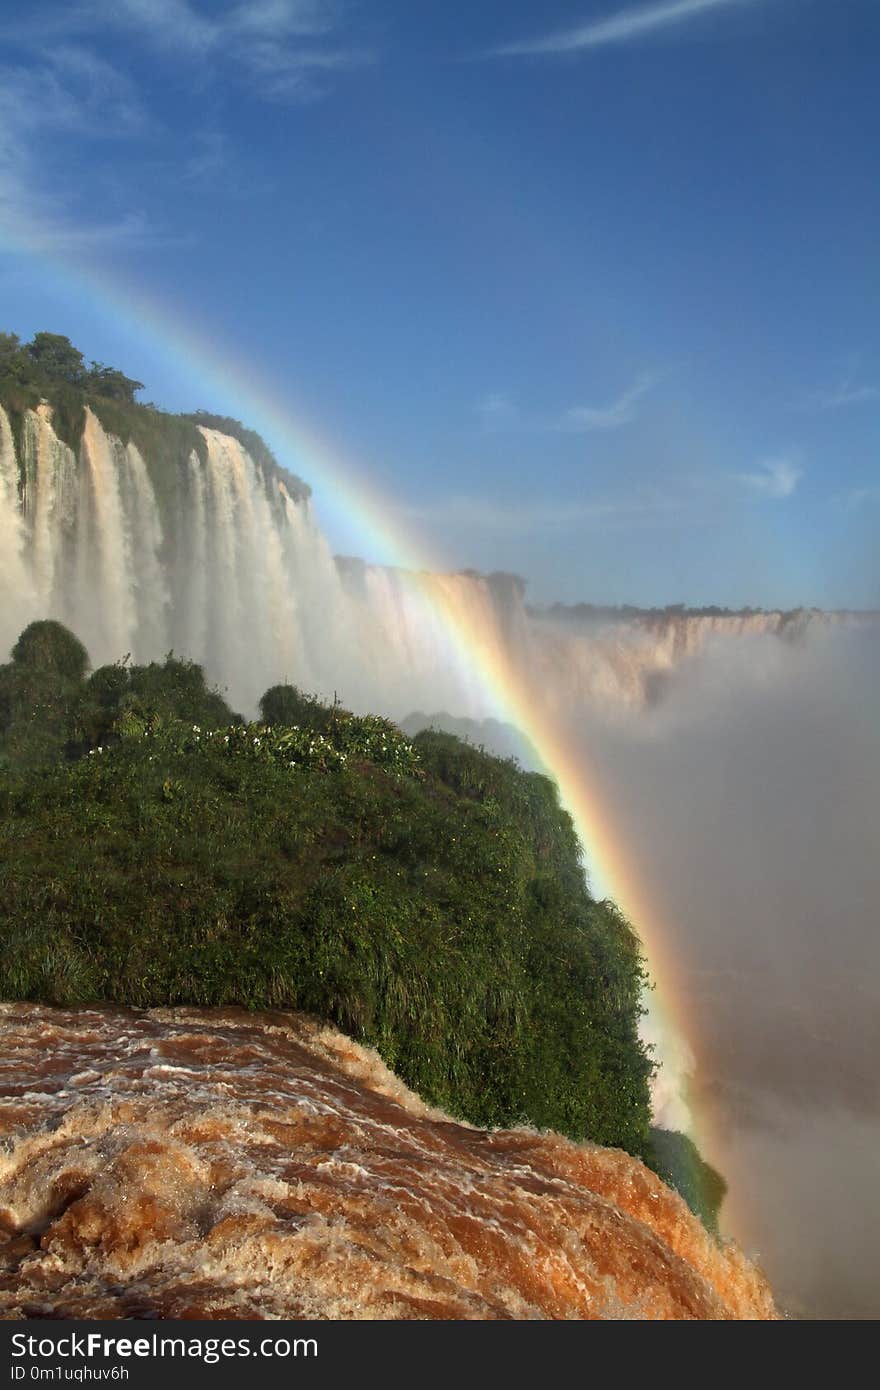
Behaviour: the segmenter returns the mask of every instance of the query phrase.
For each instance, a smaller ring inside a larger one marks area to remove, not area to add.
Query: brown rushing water
[[[424,1105],[367,1049],[298,1015],[202,1009],[59,1009],[15,1003],[0,1008],[0,1316],[130,1318],[766,1318],[776,1316],[767,1283],[734,1246],[719,1249],[679,1198],[639,1163],[623,1153],[524,1130],[487,1132],[461,1124]]]

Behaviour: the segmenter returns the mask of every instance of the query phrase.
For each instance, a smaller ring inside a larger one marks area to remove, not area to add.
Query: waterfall
[[[169,649],[200,662],[237,708],[252,714],[263,691],[274,682],[290,681],[325,698],[339,697],[359,710],[376,709],[401,718],[415,707],[450,708],[476,718],[491,713],[468,654],[451,636],[443,611],[465,618],[488,649],[504,642],[505,610],[489,580],[469,575],[428,576],[380,567],[338,564],[305,499],[295,498],[282,479],[268,476],[236,438],[201,427],[203,445],[164,470],[159,488],[155,461],[106,432],[96,414],[87,408],[78,456],[55,435],[50,406],[26,412],[18,458],[9,419],[1,413],[2,512],[4,644],[7,650],[23,626],[36,616],[57,618],[83,639],[95,666],[130,655],[137,663],[162,657]],[[175,498],[162,514],[158,491]]]
[[[617,710],[637,709],[656,696],[662,682],[710,641],[764,633],[788,635],[800,629],[783,613],[732,615],[643,614],[627,618],[586,609],[527,609],[521,583],[506,575],[423,574],[335,559],[304,498],[293,495],[281,476],[257,464],[237,438],[203,427],[197,445],[177,459],[155,458],[106,432],[96,414],[87,408],[78,454],[57,437],[47,403],[25,413],[18,447],[8,417],[0,407],[0,635],[5,651],[34,616],[58,618],[81,636],[95,666],[130,655],[137,663],[161,658],[169,650],[199,662],[241,712],[252,715],[267,686],[287,680],[325,698],[339,697],[356,710],[377,710],[400,719],[416,709],[484,720],[497,712],[472,656],[478,648],[488,670],[518,672],[550,714],[569,714],[590,701]],[[807,614],[799,628],[821,617]]]
[[[284,485],[267,478],[236,439],[204,428],[204,452],[191,451],[175,465],[162,460],[162,491],[174,500],[162,510],[157,494],[157,465],[131,442],[126,444],[106,431],[95,413],[87,408],[78,455],[56,436],[48,404],[26,412],[18,448],[7,414],[0,407],[0,635],[5,655],[23,627],[36,617],[52,617],[70,626],[85,643],[95,667],[130,655],[137,663],[162,658],[169,649],[200,662],[237,705],[251,714],[267,685],[286,679],[322,691],[340,684],[335,662],[352,650],[356,604],[346,595],[334,560],[305,503],[294,500]]]
[[[186,459],[184,494],[187,500],[188,542],[185,546],[180,569],[180,581],[176,588],[175,602],[170,614],[171,632],[171,645],[177,652],[190,654],[203,653],[207,650],[208,636],[208,581],[207,570],[208,536],[206,486],[205,473],[198,455],[193,450]]]
[[[186,430],[179,421],[162,436],[162,417],[147,421],[140,445],[114,437],[89,409],[75,450],[55,432],[51,407],[43,403],[12,423],[0,406],[0,663],[25,625],[37,618],[57,618],[85,643],[94,667],[130,656],[136,664],[162,658],[170,649],[201,664],[235,709],[252,718],[265,689],[284,680],[356,710],[406,719],[410,732],[444,713],[462,733],[536,767],[541,751],[510,744],[511,730],[478,722],[506,716],[493,705],[493,690],[511,681],[531,708],[565,733],[573,767],[582,755],[607,820],[624,825],[635,841],[642,806],[654,808],[653,822],[642,829],[640,859],[647,861],[663,842],[656,825],[690,824],[676,763],[657,761],[665,737],[695,771],[688,784],[700,793],[699,758],[722,744],[723,722],[692,749],[689,711],[699,707],[699,683],[688,704],[688,667],[699,674],[701,652],[711,644],[744,643],[742,668],[757,674],[781,656],[780,639],[796,640],[833,622],[876,621],[876,615],[646,612],[526,606],[522,582],[504,575],[414,573],[335,557],[305,498],[279,471],[253,458],[239,440],[212,428]],[[728,1046],[723,1001],[737,996],[727,955],[713,941],[736,942],[739,923],[720,935],[713,926],[740,901],[735,883],[719,908],[710,875],[708,907],[693,940],[708,943],[702,956],[692,942],[679,956],[706,961],[707,998],[719,978],[719,1057]],[[655,1115],[663,1124],[676,1114],[690,1060],[664,1035],[658,1051],[663,1068],[655,1083]],[[705,845],[704,864],[724,845],[724,796],[695,819]],[[629,804],[617,802],[622,749],[631,753],[633,791]],[[728,664],[719,661],[708,704],[727,692]],[[733,823],[747,849],[757,840],[750,803],[746,831]],[[763,986],[742,978],[744,1009]],[[871,816],[859,815],[858,830],[840,841],[855,846]],[[781,920],[770,915],[763,937],[774,941]],[[687,920],[687,896],[667,916]],[[821,778],[816,791],[799,799],[821,808]],[[667,869],[661,862],[651,883],[664,885]],[[680,730],[671,718],[679,708],[685,712]],[[775,1000],[768,992],[767,1016],[774,1017]],[[761,642],[769,663],[754,660]],[[662,704],[673,681],[677,699]],[[791,958],[801,949],[792,935]]]
[[[31,550],[33,583],[40,609],[57,610],[63,606],[69,593],[66,570],[72,555],[71,531],[75,521],[78,483],[75,457],[72,451],[57,438],[51,426],[51,410],[42,405],[25,416],[23,438],[24,465],[22,483],[22,513]]]
[[[81,455],[86,466],[84,481],[89,490],[91,532],[87,560],[90,568],[83,597],[87,602],[90,591],[99,598],[90,615],[96,644],[101,651],[119,657],[129,652],[137,637],[138,623],[134,557],[132,541],[134,519],[123,503],[122,481],[127,461],[126,451],[120,441],[106,435],[94,414],[87,408]],[[78,560],[84,560],[84,546],[78,546]]]
[[[9,649],[22,627],[37,613],[37,598],[32,576],[25,558],[26,536],[19,498],[19,477],[12,429],[6,412],[0,407],[0,596],[0,649]]]
[[[122,454],[118,456],[122,508],[128,523],[128,554],[133,577],[128,588],[135,609],[135,629],[134,644],[139,660],[160,659],[167,651],[168,618],[171,596],[161,559],[163,540],[163,529],[157,506],[155,494],[144,459],[134,444],[129,443]]]

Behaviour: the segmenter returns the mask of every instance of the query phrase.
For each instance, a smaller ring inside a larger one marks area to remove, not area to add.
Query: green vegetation
[[[131,403],[144,384],[126,376],[118,370],[93,361],[88,368],[82,353],[64,336],[40,331],[28,344],[22,345],[16,334],[0,333],[0,376],[23,387],[41,387],[64,386],[79,389],[85,393]]]
[[[649,1132],[648,1142],[643,1155],[646,1163],[670,1186],[676,1189],[711,1233],[718,1235],[718,1214],[728,1186],[722,1175],[704,1160],[692,1140],[683,1133],[652,1127]]]
[[[88,653],[78,638],[61,624],[53,620],[44,620],[32,623],[21,633],[11,652],[13,669],[22,672],[42,673],[58,682],[82,682],[89,667]]]
[[[472,1122],[492,1126],[524,1122],[642,1154],[712,1227],[724,1185],[683,1136],[649,1129],[650,1060],[637,1035],[644,968],[637,936],[612,905],[590,899],[575,831],[552,782],[438,731],[409,739],[389,721],[327,706],[288,685],[268,689],[261,702],[262,724],[245,724],[205,682],[200,666],[173,657],[141,667],[123,661],[90,672],[83,644],[58,623],[45,620],[25,629],[0,677],[0,996],[74,1005],[103,1001],[141,1006],[184,1003],[307,1010],[377,1048],[390,1067],[427,1099]]]
[[[640,1153],[714,1231],[725,1184],[684,1136],[649,1128],[648,1083],[652,1066],[636,1033],[644,975],[638,939],[612,905],[591,900],[584,881],[576,835],[550,781],[434,730],[409,740],[391,723],[322,704],[290,686],[273,686],[261,699],[262,724],[246,725],[205,682],[200,666],[168,656],[163,663],[105,665],[90,674],[83,644],[58,623],[43,621],[24,630],[0,678],[0,997],[60,1003],[225,1004],[306,1009],[379,1049],[388,1064],[425,1098],[477,1124],[528,1123]]]
[[[261,437],[234,420],[201,411],[191,415],[174,415],[134,400],[142,385],[115,368],[93,362],[87,367],[82,353],[63,335],[40,332],[26,345],[13,333],[0,333],[0,403],[9,416],[20,455],[24,415],[44,400],[52,406],[52,424],[56,434],[76,452],[80,444],[88,405],[106,430],[126,443],[134,443],[145,460],[160,510],[166,537],[173,543],[180,506],[183,472],[192,453],[205,460],[207,449],[198,425],[219,429],[238,438],[269,479],[282,479],[293,498],[306,498],[311,491],[302,480],[282,469]]]
[[[586,888],[576,834],[550,780],[434,729],[410,738],[383,718],[361,718],[285,685],[264,692],[260,724],[246,724],[206,682],[200,666],[174,655],[140,667],[126,658],[91,672],[83,644],[60,624],[44,620],[25,629],[0,677],[0,997],[60,1003],[218,1004],[305,1009],[377,1048],[391,1068],[428,1100],[478,1124],[525,1123],[641,1153],[712,1226],[725,1185],[684,1137],[649,1129],[650,1060],[637,1035],[644,968],[637,936],[611,903],[593,901]],[[238,437],[267,477],[282,479],[293,496],[306,496],[308,487],[282,471],[262,440],[235,420],[208,414],[172,415],[134,401],[141,383],[84,357],[65,337],[41,332],[28,344],[0,333],[0,397],[20,447],[24,413],[48,400],[56,434],[77,450],[89,406],[109,432],[139,448],[149,471],[171,546],[188,459],[206,454],[200,424]],[[517,577],[494,574],[489,581],[507,591]]]
[[[134,667],[126,661],[101,667],[88,676],[88,654],[78,639],[57,621],[43,620],[27,627],[13,647],[11,663],[0,667],[0,773],[10,777],[32,777],[79,758],[95,747],[117,743],[125,730],[143,730],[155,724],[166,726],[176,721],[199,722],[207,726],[242,723],[218,693],[207,688],[201,667],[168,654],[164,662]]]
[[[574,623],[607,621],[618,622],[640,621],[648,625],[661,626],[669,620],[696,618],[760,616],[779,611],[747,606],[733,609],[716,605],[692,607],[679,603],[658,607],[646,608],[628,604],[612,606],[581,603],[570,605],[556,603],[543,607],[528,607],[527,611],[537,617],[546,617]],[[807,612],[820,611],[800,609],[786,610],[782,615],[789,621],[793,621]]]
[[[198,667],[172,659],[146,667],[109,666],[85,676],[77,640],[55,623],[28,628],[0,675],[2,740],[0,929],[5,940],[0,967],[1,996],[75,1004],[101,1000],[141,1005],[184,1002],[306,1009],[378,1048],[387,1062],[426,1098],[480,1124],[527,1122],[640,1152],[647,1138],[649,1063],[637,1035],[643,969],[637,937],[611,905],[592,902],[586,890],[575,832],[551,782],[436,732],[411,741],[387,721],[321,705],[284,686],[265,693],[263,709],[295,712],[296,725],[243,725],[209,689]]]
[[[282,469],[274,455],[260,435],[232,417],[217,415],[203,409],[180,417],[196,425],[215,430],[237,439],[256,463],[263,469],[267,476],[280,478],[284,481],[289,493],[295,500],[307,498],[311,493],[310,487],[299,478]]]

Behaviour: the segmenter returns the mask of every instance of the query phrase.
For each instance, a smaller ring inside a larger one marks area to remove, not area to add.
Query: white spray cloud
[[[572,407],[565,411],[556,425],[560,430],[579,433],[597,431],[615,430],[633,421],[636,416],[638,403],[656,384],[660,377],[654,373],[644,373],[631,386],[612,402],[602,406],[589,405]]]
[[[758,471],[744,473],[736,475],[739,482],[755,494],[772,500],[782,500],[792,496],[803,474],[803,470],[789,458],[781,457],[768,460],[761,464]]]
[[[720,640],[677,669],[657,706],[614,720],[582,710],[580,728],[610,811],[623,831],[670,958],[675,960],[696,1050],[695,1113],[713,1119],[721,1144],[707,1155],[724,1171],[732,1189],[733,1234],[759,1255],[784,1306],[813,1317],[876,1316],[880,1313],[875,1154],[880,1130],[876,1059],[880,1051],[880,941],[876,928],[880,891],[880,846],[875,811],[880,765],[875,693],[880,679],[880,630],[874,625],[828,628],[814,623],[807,638],[786,641],[774,636]]]
[[[517,56],[567,54],[580,52],[611,44],[621,44],[634,41],[659,30],[689,23],[711,12],[741,6],[755,0],[676,0],[672,2],[622,10],[602,20],[596,20],[534,39],[509,43],[494,49],[497,56]]]

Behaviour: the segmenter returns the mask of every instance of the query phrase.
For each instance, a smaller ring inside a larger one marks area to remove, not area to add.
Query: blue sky
[[[242,412],[234,391],[220,391],[82,288],[84,274],[166,305],[221,350],[247,362],[387,495],[397,521],[417,528],[449,565],[513,570],[527,577],[533,598],[611,602],[879,606],[880,384],[878,109],[880,9],[875,0],[482,1],[472,6],[441,0],[111,0],[0,0],[0,325],[27,337],[41,328],[67,333],[89,357],[119,366],[148,384],[143,396],[167,407]],[[330,532],[343,549],[358,548],[356,532]],[[316,499],[333,523],[326,481]],[[308,475],[308,459],[281,460]]]

